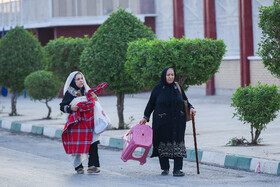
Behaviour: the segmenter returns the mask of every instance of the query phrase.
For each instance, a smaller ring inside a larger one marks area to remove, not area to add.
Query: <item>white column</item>
[[[1,2],[1,19],[2,17],[1,26],[1,33],[2,31],[2,30],[4,26],[4,12],[3,14],[4,8],[4,4],[3,0]]]
[[[10,0],[9,5],[9,26],[8,24],[10,30],[12,23],[11,17],[12,19],[12,1]]]
[[[14,10],[15,10],[14,17],[15,17],[14,22],[14,26],[17,26],[18,25],[17,20],[17,15],[18,13],[17,8],[17,4],[18,0],[17,0],[15,1],[14,2],[15,5]]]
[[[100,16],[103,16],[103,1],[102,0],[98,1],[100,2],[100,7],[101,13],[100,11]]]
[[[52,19],[53,15],[53,5],[52,0],[49,0],[49,18]],[[23,0],[21,0],[21,1],[22,1]]]
[[[120,5],[119,0],[114,0],[113,3],[113,10],[115,13],[118,9],[119,3]]]
[[[20,0],[20,22],[21,26],[24,26],[24,13],[23,4],[23,0]]]
[[[75,13],[76,15],[74,16],[78,16],[78,2],[77,1],[79,0],[75,0]]]
[[[83,16],[88,16],[87,9],[87,1],[82,1],[80,2],[81,10],[82,11],[80,15]]]

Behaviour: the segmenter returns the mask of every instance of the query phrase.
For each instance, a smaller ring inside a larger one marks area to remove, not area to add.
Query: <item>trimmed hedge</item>
[[[24,78],[32,72],[36,71],[43,68],[44,58],[44,51],[41,45],[37,39],[31,34],[26,30],[18,26],[8,32],[0,41],[0,84],[6,86],[10,88],[15,92],[20,93],[24,88]]]
[[[33,100],[43,100],[48,99],[46,100],[50,101],[58,96],[59,91],[60,87],[58,80],[56,76],[54,76],[53,72],[43,70],[39,70],[30,74],[25,78],[24,83],[26,92],[29,97]]]
[[[42,69],[45,62],[44,52],[43,48],[37,39],[30,33],[22,28],[18,26],[8,32],[0,41],[0,84],[12,89],[13,93],[11,100],[11,116],[18,115],[16,110],[16,106],[17,94],[23,91],[24,87],[24,78],[31,73],[38,70]]]
[[[280,78],[280,52],[279,48],[280,42],[280,9],[280,1],[278,0],[274,0],[274,2],[272,6],[266,6],[268,7],[261,6],[259,10],[259,15],[260,21],[258,25],[262,30],[261,44],[260,42],[259,44],[259,48],[258,53],[262,58],[264,65],[270,70],[272,74]]]
[[[47,70],[50,71],[54,72],[55,75],[60,78],[61,81],[65,81],[70,73],[74,71],[79,71],[80,62],[80,58],[81,54],[86,47],[88,43],[89,39],[86,35],[85,38],[70,38],[72,37],[67,38],[61,37],[55,40],[53,40],[49,41],[47,45],[46,44],[45,49],[48,55],[47,58]]]
[[[145,39],[138,40],[130,43],[127,52],[127,61],[125,66],[128,72],[132,75],[134,79],[145,88],[151,88],[159,82],[162,69],[167,66],[171,66],[175,68],[177,75],[177,81],[184,86],[193,85],[198,85],[206,82],[218,71],[222,58],[226,51],[226,47],[223,40],[202,39],[196,39],[192,40],[183,38],[179,39],[172,38],[168,41],[158,40],[157,39],[149,41]]]
[[[144,38],[153,39],[156,37],[150,28],[146,26],[136,17],[130,13],[127,12],[123,9],[121,9],[116,12],[112,13],[108,19],[102,24],[94,34],[90,40],[89,46],[83,51],[81,58],[81,69],[87,78],[88,81],[93,83],[97,85],[102,82],[108,82],[109,86],[107,88],[116,94],[123,93],[132,93],[137,91],[141,88],[136,87],[135,83],[125,70],[124,65],[126,61],[126,52],[128,47],[128,43],[136,40],[140,38]]]
[[[51,109],[48,103],[50,101],[57,97],[59,92],[60,86],[59,82],[56,76],[54,76],[53,72],[42,70],[31,73],[27,76],[24,81],[24,85],[28,96],[33,100],[35,100],[44,101],[49,111],[47,117],[45,118],[50,119]]]
[[[119,119],[119,128],[124,129],[124,119],[123,115],[124,105],[124,98],[125,94],[132,93],[139,91],[141,88],[125,70],[124,66],[126,61],[126,53],[129,42],[142,38],[154,39],[156,36],[150,28],[146,26],[135,16],[127,12],[123,9],[121,9],[116,12],[112,13],[108,19],[99,27],[90,40],[89,45],[83,52],[81,58],[81,69],[87,78],[87,80],[93,84],[97,85],[103,82],[107,82],[109,87],[105,88],[109,90],[117,95],[117,108]]]
[[[278,87],[275,85],[270,86],[266,84],[262,86],[259,82],[255,88],[251,84],[247,87],[242,87],[237,89],[232,98],[232,102],[231,106],[235,108],[234,118],[236,117],[245,124],[250,124],[251,128],[251,134],[252,140],[251,140],[253,144],[257,144],[259,136],[262,130],[265,129],[267,124],[272,121],[277,117],[277,113],[280,109],[280,94],[278,91]]]

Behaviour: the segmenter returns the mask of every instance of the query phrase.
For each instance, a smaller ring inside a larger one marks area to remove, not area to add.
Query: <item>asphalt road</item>
[[[72,166],[70,157],[65,154],[61,142],[40,136],[23,133],[16,133],[0,129],[0,186],[26,186],[30,187],[37,186],[96,186],[109,187],[130,186],[155,186],[159,187],[164,186],[252,186],[280,186],[280,177],[275,175],[259,174],[248,172],[228,169],[205,165],[200,165],[200,175],[196,175],[196,163],[184,161],[184,167],[183,171],[186,173],[186,177],[161,176],[160,173],[161,172],[157,158],[148,158],[146,164],[140,166],[139,162],[130,160],[125,163],[120,158],[121,154],[121,150],[104,148],[100,146],[99,153],[101,165],[101,174],[86,174],[80,175],[76,174]]]

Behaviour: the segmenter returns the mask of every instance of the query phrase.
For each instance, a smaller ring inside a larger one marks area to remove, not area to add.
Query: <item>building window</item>
[[[106,16],[117,10],[121,7],[135,14],[153,14],[155,13],[155,9],[154,0],[52,0],[53,17],[63,17],[86,16]]]
[[[154,0],[140,0],[140,14],[155,14],[155,7]]]
[[[76,0],[53,0],[53,17],[69,17],[76,16]]]
[[[11,26],[20,25],[20,0],[0,0],[0,24],[3,26],[7,25]]]

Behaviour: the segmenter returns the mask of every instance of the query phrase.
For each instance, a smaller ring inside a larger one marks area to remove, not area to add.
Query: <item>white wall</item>
[[[50,5],[50,0],[39,0],[41,1],[35,0],[23,0],[22,7],[21,11],[22,11],[23,16],[23,20],[24,24],[28,24],[36,22],[43,22],[49,20],[51,17],[50,12],[51,8]]]
[[[184,15],[185,33],[185,37],[188,38],[192,39],[197,38],[204,38],[203,17],[203,0],[184,0]],[[173,1],[171,0],[155,0],[156,8],[156,34],[159,40],[160,39],[165,40],[169,40],[170,37],[173,37]]]
[[[184,12],[185,32],[185,37],[191,39],[200,38],[204,38],[204,29],[203,10],[203,0],[184,0]]]
[[[226,56],[240,56],[239,48],[239,28],[238,7],[238,1],[236,0],[216,0],[215,2],[216,16],[217,36],[218,39],[223,39],[227,47],[226,46],[227,53],[226,51]]]
[[[261,41],[262,30],[258,27],[259,20],[258,15],[259,17],[259,7],[262,6],[269,6],[273,5],[273,0],[254,0],[252,1],[253,21],[253,31],[254,49],[254,54],[256,57],[256,51],[257,53],[259,46],[258,48],[258,43],[262,42]]]
[[[173,37],[173,1],[171,0],[155,0],[156,14],[156,34],[158,39],[164,40],[168,40],[170,38],[168,37]]]

